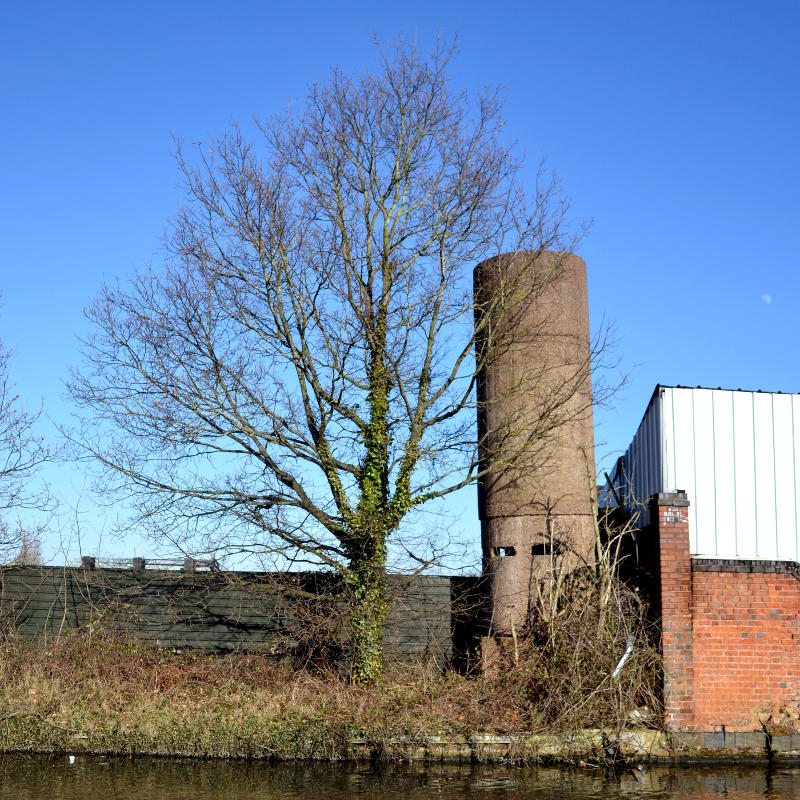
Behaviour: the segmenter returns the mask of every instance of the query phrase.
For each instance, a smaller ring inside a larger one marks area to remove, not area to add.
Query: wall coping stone
[[[691,562],[693,572],[765,573],[784,574],[793,574],[800,579],[800,563],[794,561],[755,559],[732,559],[708,558],[693,556]]]
[[[674,492],[661,492],[653,494],[649,499],[649,505],[687,507],[690,505],[686,492],[682,490]]]

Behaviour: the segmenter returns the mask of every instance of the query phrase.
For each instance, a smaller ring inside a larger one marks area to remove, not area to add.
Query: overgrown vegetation
[[[534,617],[529,630],[501,655],[504,663],[504,686],[529,703],[531,720],[545,729],[576,730],[586,727],[605,727],[617,733],[627,726],[659,726],[661,721],[661,703],[659,693],[660,659],[655,630],[647,619],[644,608],[636,594],[617,584],[614,588],[614,613],[603,612],[599,587],[585,571],[578,571],[568,577],[563,586],[557,625],[542,616]]]
[[[564,542],[551,541],[550,561],[532,588],[527,627],[516,636],[499,639],[455,670],[438,664],[390,663],[380,685],[369,685],[344,677],[336,662],[343,656],[338,642],[337,604],[325,595],[300,607],[306,609],[287,630],[287,647],[280,659],[273,652],[213,656],[156,649],[99,624],[71,631],[39,646],[24,642],[8,627],[0,644],[0,750],[70,751],[341,760],[366,753],[388,758],[410,743],[423,743],[437,736],[546,733],[560,734],[600,728],[613,739],[626,727],[661,727],[662,712],[659,694],[660,664],[658,634],[632,581],[619,579],[635,519],[598,515],[596,561],[581,566]],[[481,601],[479,591],[474,605],[458,610],[476,624]]]
[[[555,539],[550,525],[549,560],[532,589],[527,628],[520,639],[514,641],[513,663],[529,697],[535,697],[537,711],[543,723],[561,729],[575,729],[589,725],[612,726],[617,732],[630,723],[659,725],[662,719],[660,629],[650,616],[646,598],[639,594],[634,543],[638,520],[621,509],[613,507],[595,510],[595,562],[580,564],[580,557],[567,538]],[[622,580],[621,571],[630,577]]]
[[[434,736],[575,731],[601,727],[612,736],[624,727],[657,726],[660,722],[654,685],[658,662],[639,611],[630,606],[626,619],[607,614],[604,631],[597,631],[597,588],[576,575],[564,584],[569,604],[555,638],[533,626],[529,636],[499,655],[495,668],[483,672],[478,663],[470,674],[431,670],[428,665],[390,664],[380,687],[355,684],[331,668],[300,666],[262,654],[211,656],[154,649],[136,641],[78,630],[46,645],[32,645],[11,637],[0,645],[0,749],[10,751],[112,752],[224,757],[259,757],[340,760],[367,752],[390,758],[400,743],[422,743]],[[617,676],[612,676],[631,636],[635,646]]]

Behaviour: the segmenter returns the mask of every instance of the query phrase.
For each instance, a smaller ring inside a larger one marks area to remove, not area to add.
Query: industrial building
[[[640,425],[615,474],[615,485],[629,507],[638,508],[643,526],[649,523],[648,498],[657,493],[684,491],[690,504],[688,514],[691,555],[700,558],[734,558],[800,561],[800,395],[723,389],[657,386]]]
[[[657,386],[631,444],[612,475],[613,493],[639,520],[639,551],[655,609],[660,616],[664,665],[664,693],[667,726],[670,730],[711,732],[795,730],[800,724],[800,399],[800,395],[720,389]]]

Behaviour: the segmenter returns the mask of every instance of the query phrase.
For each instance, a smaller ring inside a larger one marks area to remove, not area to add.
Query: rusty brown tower
[[[478,424],[483,474],[479,482],[479,513],[481,519],[484,573],[487,577],[492,604],[491,631],[502,636],[524,629],[538,581],[547,578],[555,561],[569,568],[582,561],[591,562],[594,554],[593,494],[595,474],[590,368],[590,342],[585,261],[574,255],[542,251],[504,254],[479,263],[474,272],[478,369]]]

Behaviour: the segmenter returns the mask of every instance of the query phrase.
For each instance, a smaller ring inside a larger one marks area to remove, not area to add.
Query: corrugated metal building
[[[754,559],[800,561],[800,395],[722,389],[657,386],[633,441],[617,465],[612,481],[617,493],[626,506],[639,508],[642,526],[648,524],[647,498],[658,492],[686,491],[689,501],[689,530],[691,555],[699,558]]]

